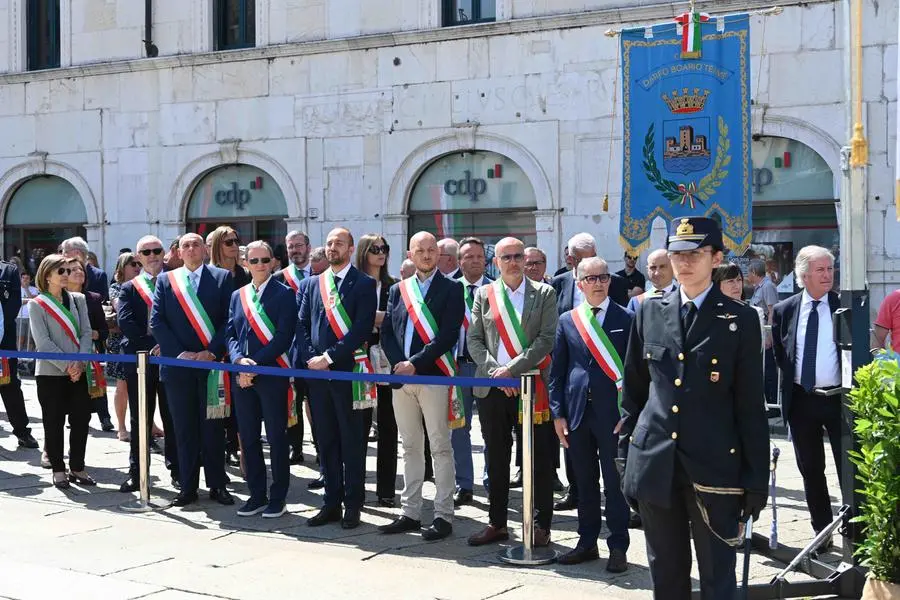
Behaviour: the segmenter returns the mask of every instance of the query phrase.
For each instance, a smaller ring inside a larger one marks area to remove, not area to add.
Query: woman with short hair
[[[38,399],[41,406],[45,441],[45,450],[53,472],[53,485],[60,489],[67,489],[70,482],[95,486],[94,480],[85,472],[85,453],[91,409],[91,403],[88,391],[87,363],[83,361],[36,359],[36,378]],[[38,352],[85,354],[92,352],[92,331],[84,294],[67,291],[69,275],[75,262],[58,254],[52,254],[42,259],[35,279],[40,293],[33,301],[29,316],[31,332]],[[69,457],[71,472],[67,475],[63,454],[63,438],[66,414],[70,424]]]
[[[712,277],[713,283],[718,285],[723,294],[735,300],[744,301],[744,281],[743,274],[739,266],[733,263],[729,262],[720,265],[713,270]],[[762,351],[765,351],[765,344],[766,332],[764,322],[765,317],[761,308],[753,306],[759,316],[762,333]]]

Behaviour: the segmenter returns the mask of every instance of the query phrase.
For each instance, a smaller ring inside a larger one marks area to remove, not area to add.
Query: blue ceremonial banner
[[[637,253],[647,248],[653,219],[661,217],[668,223],[680,216],[708,216],[721,222],[726,247],[741,255],[751,241],[751,148],[748,15],[712,18],[702,13],[684,14],[671,23],[621,32],[623,83],[624,156],[620,239],[627,252]]]

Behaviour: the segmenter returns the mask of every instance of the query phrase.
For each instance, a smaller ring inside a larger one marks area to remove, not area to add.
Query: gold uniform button
[[[673,440],[677,440],[678,436],[677,432],[673,432],[671,435],[671,437]]]
[[[677,413],[676,414],[679,412],[679,408],[677,405],[673,405],[671,409],[673,413]]]
[[[677,377],[674,381],[674,385],[679,388],[682,384],[682,380],[678,378]]]
[[[683,353],[679,353],[678,356],[679,361],[683,361],[684,359],[684,355]]]
[[[715,365],[718,364],[718,360],[715,358],[713,358],[711,362],[711,364]]]
[[[731,448],[729,451],[730,454],[735,454],[736,452],[735,448]]]

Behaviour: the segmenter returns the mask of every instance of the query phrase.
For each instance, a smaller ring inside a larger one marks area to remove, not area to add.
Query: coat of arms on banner
[[[657,216],[668,222],[680,216],[706,215],[721,221],[726,246],[740,254],[751,240],[751,163],[749,59],[749,20],[747,15],[713,18],[698,12],[677,17],[672,24],[623,31],[621,37],[623,64],[624,144],[621,242],[628,252],[639,252],[648,246],[651,224]]]

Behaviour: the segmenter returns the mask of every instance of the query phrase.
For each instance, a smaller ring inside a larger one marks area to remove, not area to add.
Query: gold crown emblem
[[[682,88],[682,90],[673,90],[671,94],[663,94],[662,98],[672,113],[679,114],[687,114],[699,112],[703,109],[710,93],[710,90],[702,90],[696,87],[692,91],[687,88]]]
[[[688,218],[684,218],[676,229],[676,236],[691,235],[694,233],[694,227],[690,223]]]

